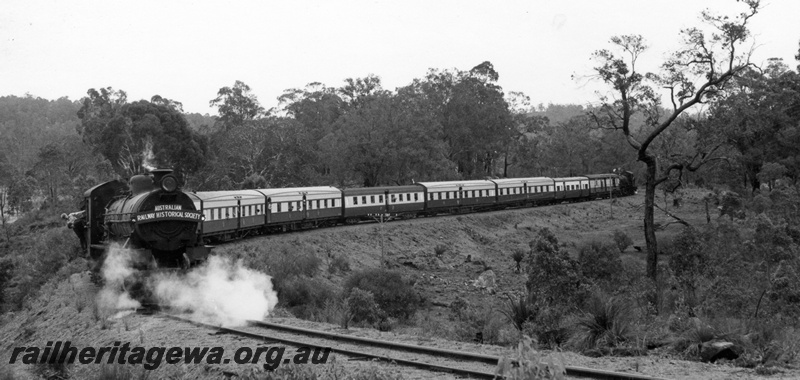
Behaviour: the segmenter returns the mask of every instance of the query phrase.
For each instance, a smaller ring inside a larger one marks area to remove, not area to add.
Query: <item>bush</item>
[[[364,290],[372,293],[374,298],[381,310],[391,317],[406,319],[413,315],[419,307],[420,301],[420,297],[408,283],[404,281],[400,273],[384,269],[367,269],[361,271],[355,272],[350,275],[345,282],[343,289],[345,296],[349,297],[352,290],[356,288]]]
[[[511,255],[511,257],[515,262],[516,265],[514,270],[518,272],[521,271],[521,263],[524,258],[525,258],[526,252],[523,248],[516,247],[513,251]]]
[[[302,276],[297,276],[286,280],[278,290],[279,301],[296,316],[304,319],[308,319],[315,313],[325,306],[326,302],[335,296],[329,285],[319,279]]]
[[[613,347],[620,343],[627,341],[630,328],[630,309],[626,303],[620,300],[596,295],[589,300],[583,316],[577,321],[577,346],[584,350],[599,347]]]
[[[580,248],[578,260],[580,264],[581,272],[585,277],[595,280],[609,280],[616,276],[622,268],[622,262],[620,258],[620,254],[611,246],[594,241]]]
[[[434,247],[434,252],[436,256],[440,256],[448,251],[448,247],[447,246],[442,244],[439,244]]]
[[[560,248],[554,235],[544,227],[530,244],[532,249],[531,253],[526,261],[527,265],[528,279],[526,285],[529,293],[533,293],[536,298],[548,305],[557,304],[580,305],[585,297],[587,284],[581,278],[579,263],[569,257],[568,253]]]
[[[538,311],[537,317],[524,323],[522,332],[526,335],[536,337],[537,342],[543,347],[556,348],[568,341],[570,334],[569,330],[564,326],[568,325],[570,317],[568,309],[568,306],[542,306]]]
[[[453,331],[455,335],[456,339],[463,341],[475,341],[480,343],[493,344],[502,344],[501,329],[505,323],[500,315],[490,306],[483,304],[477,307],[465,302],[463,309],[461,308],[451,316]]]
[[[355,287],[350,293],[345,302],[349,319],[356,323],[364,322],[369,324],[373,324],[381,319],[381,311],[376,302],[372,293]]]
[[[10,257],[2,257],[0,260],[0,306],[5,302],[5,290],[9,283],[10,283],[13,276],[14,264]],[[2,311],[1,307],[0,311]]]
[[[335,255],[329,265],[328,271],[332,274],[349,272],[351,270],[349,261],[347,257],[342,255]]]
[[[519,343],[515,354],[511,357],[503,357],[498,364],[496,371],[499,377],[509,379],[520,380],[557,379],[566,379],[566,368],[561,360],[557,359],[552,356],[544,356],[537,353],[530,338],[524,337]]]
[[[522,331],[525,323],[534,320],[538,314],[538,309],[535,298],[531,295],[514,300],[510,295],[507,295],[508,299],[506,309],[500,311],[505,315],[518,331]]]
[[[632,245],[633,241],[627,234],[620,230],[615,230],[612,236],[614,243],[620,252],[624,252],[628,247]]]

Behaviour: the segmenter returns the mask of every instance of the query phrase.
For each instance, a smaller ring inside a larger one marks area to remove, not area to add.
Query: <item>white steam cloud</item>
[[[266,274],[244,267],[240,261],[233,262],[227,258],[211,256],[206,263],[184,274],[171,274],[161,273],[154,276],[151,283],[153,292],[161,305],[193,313],[193,317],[204,322],[227,326],[241,325],[247,320],[261,320],[270,313],[278,302],[277,294],[272,288],[271,278]]]
[[[108,249],[100,272],[104,281],[103,287],[98,293],[96,302],[100,311],[105,315],[115,312],[121,309],[134,309],[140,307],[140,303],[132,298],[124,287],[126,281],[134,276],[136,272],[133,268],[133,252],[113,243]]]
[[[153,151],[153,147],[152,136],[147,136],[144,149],[142,153],[142,167],[149,171],[156,169],[154,162],[155,158]]]

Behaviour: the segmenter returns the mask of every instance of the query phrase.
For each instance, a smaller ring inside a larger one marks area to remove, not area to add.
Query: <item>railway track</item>
[[[163,312],[158,314],[168,318],[227,333],[264,341],[292,346],[302,346],[316,348],[330,347],[332,352],[348,356],[357,360],[379,360],[429,371],[444,372],[469,378],[496,379],[495,370],[500,357],[463,351],[458,351],[338,334],[322,331],[259,321],[248,321],[248,328],[229,328],[208,324],[173,314]],[[570,366],[566,366],[566,375],[570,378],[637,380],[663,380],[663,379],[636,374],[617,372]]]

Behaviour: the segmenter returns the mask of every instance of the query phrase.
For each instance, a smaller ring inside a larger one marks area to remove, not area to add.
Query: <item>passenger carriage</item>
[[[413,185],[411,186],[395,186],[345,189],[342,191],[344,208],[343,214],[346,223],[351,224],[364,219],[383,214],[390,216],[397,216],[407,214],[415,214],[424,210],[424,187]]]
[[[529,203],[536,204],[544,204],[552,202],[555,198],[555,183],[553,179],[546,177],[533,177],[522,179],[525,183]]]
[[[426,208],[426,213],[447,212],[460,209],[469,210],[482,208],[496,204],[496,185],[494,182],[485,180],[472,180],[468,181],[424,182],[417,183],[425,188],[425,196]]]
[[[555,199],[558,201],[569,200],[588,199],[590,194],[589,185],[589,178],[580,176],[582,177],[569,177],[553,178],[555,189]]]
[[[301,227],[315,226],[319,224],[333,224],[342,217],[342,193],[338,188],[327,186],[317,187],[262,189],[257,190],[266,196],[267,209],[266,224],[268,228],[275,227],[285,230]]]
[[[619,176],[615,174],[592,174],[584,176],[589,179],[590,198],[594,199],[599,198],[607,198],[619,192],[620,188],[620,183]]]
[[[500,204],[505,204],[509,205],[514,204],[524,204],[527,200],[527,188],[526,183],[523,179],[517,178],[512,179],[495,179],[490,181],[495,183],[497,188],[497,202]]]
[[[187,193],[193,201],[197,210],[201,211],[203,215],[203,221],[199,227],[201,236],[205,238],[226,234],[236,235],[255,226],[262,226],[265,222],[265,195],[257,190],[238,190],[234,191],[219,191]]]

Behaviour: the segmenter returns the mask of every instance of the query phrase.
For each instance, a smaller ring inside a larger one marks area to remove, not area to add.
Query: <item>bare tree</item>
[[[616,36],[611,38],[613,46],[623,52],[619,57],[609,50],[597,50],[592,57],[599,64],[594,68],[599,79],[612,88],[612,97],[601,97],[603,105],[591,114],[598,127],[621,130],[629,145],[636,150],[638,160],[646,165],[644,224],[647,253],[647,276],[653,279],[657,277],[658,247],[655,233],[654,216],[656,186],[667,180],[672,172],[694,171],[707,162],[714,159],[718,146],[697,146],[694,154],[671,157],[667,167],[660,167],[659,156],[650,149],[657,138],[675,122],[678,117],[690,108],[714,97],[733,79],[750,66],[751,49],[739,50],[749,37],[748,22],[759,10],[761,0],[744,0],[747,10],[734,17],[715,15],[708,11],[702,12],[702,19],[709,29],[691,28],[681,30],[684,46],[663,63],[659,74],[637,72],[637,61],[647,48],[643,38],[637,35]],[[667,89],[670,103],[665,110],[661,103],[661,96],[654,91],[655,86]],[[632,117],[637,114],[643,115],[644,126],[632,126]]]

